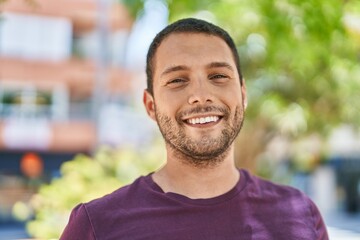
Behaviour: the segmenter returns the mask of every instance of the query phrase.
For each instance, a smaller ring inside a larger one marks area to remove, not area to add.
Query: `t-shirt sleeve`
[[[312,213],[314,228],[317,237],[316,240],[327,240],[329,239],[326,226],[320,213],[320,212],[315,204],[309,198],[310,208]]]
[[[60,240],[81,240],[85,239],[90,240],[94,240],[96,239],[92,225],[87,212],[86,208],[84,204],[79,204],[79,205],[75,207],[72,211],[70,216],[69,221],[62,234],[60,238]]]

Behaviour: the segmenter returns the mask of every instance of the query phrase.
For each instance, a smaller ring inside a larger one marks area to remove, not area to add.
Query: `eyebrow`
[[[183,65],[179,65],[177,66],[172,66],[165,69],[161,74],[161,76],[174,72],[179,71],[187,70],[190,68],[188,67]]]
[[[226,62],[213,62],[209,64],[205,67],[210,68],[220,68],[224,67],[229,69],[230,70],[234,71],[234,69],[231,65]]]
[[[188,67],[184,65],[179,65],[175,66],[171,66],[165,69],[161,74],[161,76],[166,75],[170,73],[180,71],[189,70],[189,67]],[[220,68],[224,67],[229,69],[230,70],[234,71],[234,69],[231,65],[226,62],[212,62],[205,66],[209,69],[214,68]]]

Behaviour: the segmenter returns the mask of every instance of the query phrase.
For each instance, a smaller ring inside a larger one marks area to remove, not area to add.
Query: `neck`
[[[183,195],[193,199],[202,198],[212,198],[224,194],[233,188],[239,180],[239,172],[235,166],[234,161],[234,156],[233,145],[224,154],[221,159],[217,159],[213,164],[206,164],[198,165],[190,163],[187,161],[178,157],[176,153],[168,150],[167,163],[163,167],[153,174],[153,180],[161,187],[164,192],[171,192]]]

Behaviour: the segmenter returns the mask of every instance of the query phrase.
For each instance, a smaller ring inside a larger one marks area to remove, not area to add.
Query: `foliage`
[[[204,18],[220,25],[229,31],[234,38],[240,53],[243,71],[246,78],[250,97],[248,113],[248,119],[261,118],[268,120],[270,128],[295,137],[315,131],[325,134],[340,122],[357,125],[360,117],[360,110],[351,104],[360,100],[356,89],[360,88],[359,76],[360,68],[357,63],[359,55],[360,43],[356,41],[360,34],[350,34],[354,31],[344,23],[346,14],[354,14],[360,18],[360,9],[358,0],[341,1],[331,0],[332,1],[314,0],[305,1],[297,0],[247,0],[239,1],[227,0],[219,1],[209,0],[185,1],[163,0],[169,9],[170,21],[185,17],[193,17]]]
[[[187,4],[188,11],[176,11],[184,8],[185,1],[169,1],[170,15],[171,20],[188,15],[206,18],[223,26],[231,33],[239,47],[243,70],[247,81],[249,96],[249,108],[247,112],[249,119],[262,118],[268,120],[269,127],[277,131],[292,137],[296,137],[316,131],[326,135],[336,125],[341,122],[357,125],[360,118],[360,110],[352,103],[359,102],[360,96],[356,89],[360,89],[358,57],[359,44],[349,34],[348,29],[344,23],[345,10],[349,9],[348,5],[356,5],[356,1],[333,1],[314,0],[304,1],[298,0],[210,1],[197,1]]]
[[[72,160],[64,163],[61,167],[61,177],[53,180],[50,184],[41,186],[37,194],[32,197],[31,204],[36,213],[35,219],[27,224],[28,231],[32,236],[42,239],[58,238],[66,225],[71,209],[78,204],[82,202],[87,202],[93,199],[100,197],[113,191],[118,188],[131,182],[137,177],[148,173],[155,170],[161,163],[163,157],[160,148],[154,147],[150,150],[141,152],[130,149],[113,150],[104,148],[97,152],[93,158],[83,155],[79,155]]]
[[[360,2],[356,0],[341,1],[333,0],[326,1],[322,0],[243,0],[239,1],[229,0],[216,1],[212,0],[162,0],[169,8],[169,22],[185,17],[195,17],[205,19],[224,27],[234,38],[240,55],[243,74],[246,79],[249,102],[244,129],[240,135],[240,142],[246,144],[246,148],[240,147],[239,159],[250,164],[240,164],[251,168],[255,158],[275,135],[282,135],[292,143],[315,133],[324,138],[336,127],[344,123],[350,125],[359,130],[360,111],[359,107],[360,71],[359,59],[360,43],[360,34],[358,28],[358,22],[360,18]],[[352,24],[347,20],[352,17],[358,20]]]

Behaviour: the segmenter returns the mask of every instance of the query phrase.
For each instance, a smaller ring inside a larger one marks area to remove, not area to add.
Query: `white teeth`
[[[208,117],[197,118],[187,119],[188,123],[193,124],[202,124],[211,122],[215,122],[219,120],[219,117],[217,116],[210,116]]]

